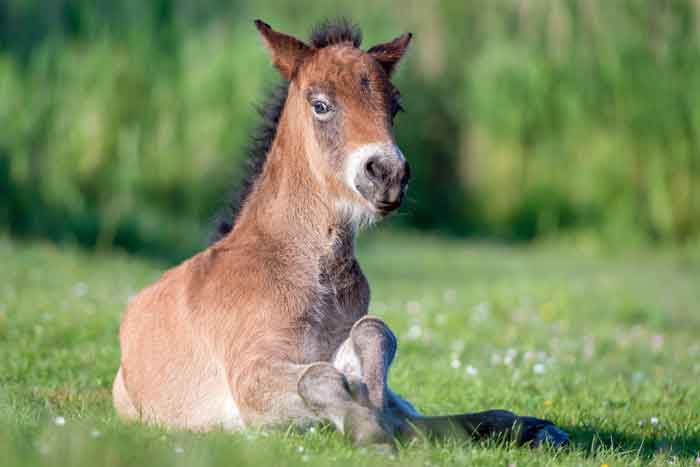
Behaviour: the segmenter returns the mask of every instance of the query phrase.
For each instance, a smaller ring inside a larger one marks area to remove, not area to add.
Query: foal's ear
[[[266,46],[271,54],[273,64],[287,80],[291,80],[296,67],[301,60],[311,53],[311,48],[301,41],[291,36],[275,31],[266,23],[258,19],[255,24],[263,39]]]
[[[412,33],[406,33],[386,43],[376,45],[370,48],[367,52],[375,58],[382,66],[388,75],[391,75],[396,65],[405,53],[412,38]]]

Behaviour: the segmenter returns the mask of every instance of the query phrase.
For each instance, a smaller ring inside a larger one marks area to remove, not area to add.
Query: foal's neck
[[[278,138],[269,153],[262,173],[248,199],[230,236],[236,236],[255,231],[258,241],[271,241],[279,245],[284,245],[284,249],[306,259],[321,260],[325,263],[333,262],[333,258],[354,256],[355,229],[340,216],[330,193],[322,180],[313,173],[301,148],[297,145],[285,149]]]

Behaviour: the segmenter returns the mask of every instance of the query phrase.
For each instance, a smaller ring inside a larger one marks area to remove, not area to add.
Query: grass
[[[515,248],[386,233],[360,239],[360,257],[373,286],[373,312],[383,317],[399,336],[400,350],[391,374],[391,385],[428,414],[500,407],[551,419],[571,433],[572,447],[562,450],[532,450],[491,442],[476,443],[456,440],[402,446],[393,456],[351,447],[341,436],[322,428],[307,434],[262,432],[193,434],[119,423],[111,407],[110,386],[119,358],[117,335],[120,315],[129,297],[158,276],[169,264],[118,253],[95,253],[38,242],[26,242],[0,237],[0,447],[3,466],[68,465],[190,465],[405,465],[658,465],[699,463],[700,441],[700,263],[665,253],[593,255],[556,247]]]

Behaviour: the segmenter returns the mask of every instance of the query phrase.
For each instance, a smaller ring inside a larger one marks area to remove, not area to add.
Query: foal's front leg
[[[235,399],[247,424],[256,425],[277,425],[289,423],[297,423],[307,420],[323,421],[333,424],[338,431],[347,435],[358,445],[373,444],[391,444],[394,440],[382,425],[380,415],[373,407],[359,403],[354,399],[347,378],[328,362],[319,362],[303,365],[285,361],[272,362],[267,359],[257,359],[250,362],[245,371],[231,371],[229,383]]]
[[[345,376],[330,364],[325,362],[312,364],[304,371],[298,382],[298,392],[308,408],[315,412],[319,417],[332,423],[338,431],[348,434],[355,444],[361,445],[372,444],[393,444],[393,438],[383,425],[380,412],[370,405],[360,403],[353,397],[349,383]]]
[[[397,438],[413,429],[407,422],[409,417],[420,416],[412,405],[392,392],[387,385],[388,372],[397,351],[397,339],[388,326],[379,318],[368,315],[355,322],[348,337],[334,354],[333,365],[346,375],[352,387],[353,396],[360,402],[377,409],[382,416],[384,426]]]
[[[476,438],[481,438],[497,436],[512,440],[520,444],[529,444],[535,447],[545,442],[557,446],[568,443],[568,435],[556,427],[552,422],[532,417],[518,416],[511,412],[503,410],[498,410],[442,416],[422,416],[407,402],[392,392],[387,385],[388,371],[396,352],[397,344],[395,336],[384,322],[377,317],[365,316],[354,325],[347,340],[342,344],[335,356],[334,365],[348,376],[349,381],[357,381],[362,390],[355,393],[366,394],[372,405],[382,412],[385,425],[392,426],[395,436],[412,437],[422,433],[432,436],[464,435]]]
[[[368,315],[357,321],[353,326],[348,337],[336,352],[333,362],[334,366],[348,378],[352,386],[355,397],[381,411],[385,409],[389,396],[389,391],[387,385],[388,370],[395,356],[397,345],[396,338],[390,329],[381,319]]]

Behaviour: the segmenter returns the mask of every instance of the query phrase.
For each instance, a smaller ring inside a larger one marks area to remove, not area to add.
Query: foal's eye
[[[326,114],[331,110],[330,106],[326,102],[319,100],[314,100],[311,104],[313,108],[315,114],[320,115]]]

